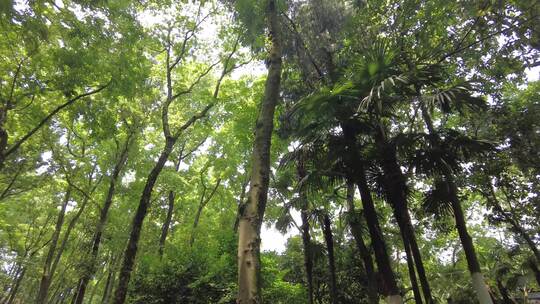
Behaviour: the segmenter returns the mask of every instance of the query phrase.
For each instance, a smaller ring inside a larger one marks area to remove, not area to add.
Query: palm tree
[[[299,128],[295,134],[303,142],[299,148],[283,157],[282,164],[293,163],[293,161],[302,158],[305,166],[309,164],[310,172],[303,178],[304,182],[317,190],[342,182],[348,181],[352,185],[356,184],[359,188],[364,209],[364,214],[375,255],[375,259],[381,278],[381,293],[386,296],[389,303],[401,303],[402,299],[400,294],[380,226],[377,213],[365,175],[366,175],[358,150],[355,145],[347,145],[342,134],[333,134],[326,131],[335,129],[331,127],[332,115],[324,116],[318,115],[319,121],[306,124]],[[375,281],[369,273],[371,256],[363,253],[364,267],[371,285],[366,287],[370,292],[370,300],[375,302],[377,292]],[[292,110],[291,115],[302,112],[302,117],[312,117],[306,109],[315,109],[315,113],[320,111],[316,103],[304,102],[298,106],[306,111],[300,111],[298,107]],[[350,223],[358,249],[365,247],[358,233],[362,230],[353,219]],[[353,215],[355,210],[349,205],[349,209]],[[320,113],[333,113],[329,109]],[[301,123],[297,118],[291,120]],[[330,118],[325,122],[324,117]]]
[[[459,191],[454,178],[455,172],[460,169],[459,163],[467,160],[472,155],[488,150],[491,146],[485,142],[474,140],[465,136],[454,130],[441,128],[437,130],[432,119],[432,111],[437,105],[443,113],[450,113],[453,109],[462,112],[465,106],[477,110],[481,109],[483,102],[481,98],[473,96],[465,82],[445,89],[438,89],[441,85],[439,75],[441,68],[436,68],[431,70],[430,77],[417,77],[419,81],[415,82],[416,98],[419,103],[420,111],[428,133],[423,137],[425,148],[417,158],[419,168],[429,175],[435,176],[435,185],[426,198],[427,203],[432,205],[436,203],[449,204],[455,220],[455,225],[466,257],[468,268],[471,274],[473,287],[477,294],[480,303],[493,304],[489,291],[482,274],[472,239],[468,231],[464,214],[458,195]],[[421,89],[425,91],[425,95],[421,95]]]

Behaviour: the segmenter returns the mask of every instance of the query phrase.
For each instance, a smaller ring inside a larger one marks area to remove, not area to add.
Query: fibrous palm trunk
[[[421,255],[412,224],[408,209],[407,198],[407,189],[406,180],[397,161],[396,151],[395,146],[389,144],[382,125],[379,125],[375,138],[380,156],[380,160],[383,171],[383,187],[388,201],[392,207],[394,215],[399,227],[403,242],[408,240],[412,255],[420,281],[425,302],[429,304],[434,302],[431,294],[431,290],[427,278]]]
[[[304,265],[306,273],[306,280],[308,292],[308,304],[314,304],[313,293],[313,257],[311,239],[310,231],[309,212],[309,206],[305,189],[302,185],[300,185],[299,194],[301,201],[301,218],[302,222],[301,227],[301,232],[303,245],[304,261]],[[302,183],[306,176],[306,172],[304,167],[303,160],[298,160],[297,166],[297,170],[299,183]]]
[[[404,248],[406,253],[407,265],[408,270],[411,283],[411,287],[413,291],[414,298],[416,303],[422,303],[422,300],[421,295],[416,276],[415,266],[413,260],[412,254],[408,240],[407,240],[405,241],[404,242]]]
[[[369,303],[377,304],[379,302],[378,295],[377,280],[371,254],[364,242],[362,228],[355,210],[354,201],[354,196],[355,188],[354,183],[349,182],[347,190],[347,201],[349,217],[349,225],[357,246],[357,248],[363,261],[364,267],[367,277],[367,286]]]
[[[330,218],[327,212],[325,212],[322,217],[321,223],[323,229],[323,233],[327,249],[328,267],[329,274],[330,280],[329,284],[330,290],[330,302],[333,304],[337,304],[338,302],[337,296],[338,297],[336,277],[335,255],[334,252],[334,244]]]
[[[348,148],[346,161],[348,166],[351,170],[351,180],[357,184],[359,190],[365,218],[368,229],[372,242],[372,247],[374,251],[375,259],[381,279],[381,292],[385,297],[388,304],[398,304],[403,303],[397,284],[396,278],[391,266],[391,262],[384,239],[369,186],[366,179],[366,173],[358,148],[354,128],[349,126],[347,123],[343,123],[342,127]]]
[[[241,208],[239,224],[238,257],[238,293],[237,302],[242,304],[261,303],[262,299],[260,290],[261,286],[260,273],[260,231],[266,205],[270,170],[270,149],[274,115],[275,109],[279,96],[281,76],[281,47],[277,5],[275,0],[268,0],[267,17],[269,36],[271,43],[268,60],[268,74],[265,87],[264,97],[255,129],[255,133],[250,180],[250,187],[245,205]]]
[[[477,293],[478,299],[481,304],[492,304],[493,302],[481,271],[480,265],[477,258],[473,242],[467,230],[466,222],[458,196],[458,190],[454,180],[453,171],[441,157],[440,162],[442,165],[442,169],[450,197],[451,205],[455,220],[456,229],[458,232],[460,238],[467,262],[468,268],[471,274],[473,287]],[[421,106],[421,113],[427,128],[430,135],[436,136],[434,126],[429,112],[426,105],[422,101]],[[438,138],[433,138],[432,143],[437,149],[439,141]]]

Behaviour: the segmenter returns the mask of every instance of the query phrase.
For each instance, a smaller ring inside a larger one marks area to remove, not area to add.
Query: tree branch
[[[45,117],[40,121],[41,122],[20,139],[10,148],[5,152],[4,157],[5,158],[11,154],[18,150],[19,147],[40,129],[53,117],[59,112],[65,108],[69,106],[78,100],[98,93],[100,92],[110,85],[111,81],[108,82],[108,83],[95,89],[79,95],[71,99],[57,107]]]

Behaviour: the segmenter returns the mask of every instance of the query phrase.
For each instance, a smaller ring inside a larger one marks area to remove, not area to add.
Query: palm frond
[[[443,217],[448,215],[452,213],[451,201],[450,200],[450,185],[445,181],[441,179],[437,179],[431,189],[425,193],[422,204],[422,207],[424,211],[437,217]]]

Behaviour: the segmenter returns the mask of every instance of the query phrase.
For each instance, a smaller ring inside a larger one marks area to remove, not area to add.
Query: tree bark
[[[208,197],[205,197],[206,191],[206,185],[205,187],[203,183],[204,190],[202,194],[197,212],[195,216],[190,239],[190,247],[192,247],[194,243],[195,239],[196,230],[198,226],[200,218],[201,215],[204,208],[208,203],[214,195],[220,184],[221,180],[220,177],[217,181],[215,186],[212,190]]]
[[[67,206],[71,197],[71,186],[68,186],[57,219],[46,258],[44,264],[43,271],[39,287],[38,295],[36,301],[37,304],[46,304],[47,302],[48,294],[52,276],[51,271],[51,267],[54,260],[56,249],[60,235],[61,230],[63,225]]]
[[[410,241],[406,240],[404,242],[404,247],[406,254],[407,266],[411,283],[411,288],[412,288],[415,301],[415,303],[422,303],[422,300],[421,295],[416,276],[415,266],[412,255],[409,242]]]
[[[301,233],[303,245],[304,261],[304,265],[306,273],[306,280],[308,292],[308,304],[314,304],[313,293],[313,255],[312,248],[310,231],[309,212],[309,205],[306,194],[304,186],[300,184],[299,193],[301,201],[301,218],[302,222],[301,227]],[[302,158],[297,163],[297,172],[299,183],[303,183],[302,182],[306,176],[306,173]]]
[[[325,212],[322,218],[321,222],[323,230],[323,233],[327,249],[328,267],[329,274],[330,278],[329,286],[330,292],[330,302],[333,304],[338,304],[338,297],[336,277],[336,272],[334,250],[334,244],[331,226],[331,222],[328,213]]]
[[[309,215],[307,210],[301,210],[301,214],[302,224],[301,228],[303,245],[304,249],[304,265],[306,273],[306,277],[308,292],[308,304],[314,304],[313,293],[313,256],[311,240],[310,232]]]
[[[267,17],[269,36],[271,43],[268,60],[269,64],[264,96],[256,126],[252,160],[251,180],[246,204],[242,207],[239,225],[238,256],[238,284],[239,288],[237,302],[241,304],[262,303],[260,272],[260,231],[266,205],[270,170],[270,148],[275,108],[279,98],[281,75],[281,47],[278,14],[275,0],[268,0]]]
[[[163,224],[159,242],[159,246],[158,253],[161,258],[162,258],[164,249],[165,243],[172,220],[173,212],[174,212],[175,194],[171,189],[168,194],[168,208],[165,222]]]
[[[378,295],[377,278],[374,269],[373,260],[370,252],[364,242],[363,237],[362,228],[355,210],[354,201],[354,194],[355,188],[354,183],[348,183],[347,194],[347,201],[349,217],[349,225],[357,246],[357,248],[363,261],[364,267],[367,277],[367,286],[369,303],[377,304],[379,302]]]
[[[467,230],[466,222],[458,196],[458,189],[455,183],[452,170],[441,157],[440,162],[442,165],[442,169],[450,197],[451,205],[454,214],[456,229],[458,232],[465,255],[470,273],[471,273],[473,286],[477,294],[479,300],[481,304],[493,304],[488,288],[485,283],[475,251],[474,245],[470,236]],[[420,103],[422,116],[430,135],[437,136],[430,114],[425,103]],[[438,147],[439,138],[432,138],[431,142],[433,146]]]
[[[19,288],[22,281],[25,275],[26,271],[26,266],[23,266],[23,267],[19,273],[18,273],[15,281],[9,292],[8,296],[6,299],[5,304],[12,304],[14,301]]]
[[[381,159],[380,159],[383,172],[383,187],[388,201],[392,207],[394,215],[399,227],[403,242],[409,241],[409,244],[421,285],[425,302],[429,304],[434,303],[419,249],[409,213],[407,203],[407,187],[405,178],[397,161],[395,146],[388,144],[383,126],[379,125],[375,138]]]
[[[381,292],[386,298],[387,303],[402,303],[403,300],[399,292],[395,275],[392,269],[390,259],[379,222],[378,217],[368,184],[366,178],[366,173],[359,151],[356,139],[355,129],[346,122],[343,122],[342,127],[347,145],[347,155],[350,157],[345,160],[351,172],[349,172],[350,178],[357,184],[360,194],[364,212],[365,219],[367,224],[369,233],[372,241],[372,247],[374,251],[375,259],[381,279],[381,285],[380,283]]]
[[[466,257],[468,268],[472,276],[473,286],[477,294],[480,304],[492,304],[493,302],[489,293],[489,289],[485,283],[475,251],[473,242],[467,230],[465,219],[461,206],[457,197],[455,184],[453,182],[449,182],[451,197],[451,202],[455,220],[456,228],[458,232],[463,248]]]
[[[132,222],[130,235],[126,249],[124,253],[124,257],[118,281],[119,283],[114,296],[114,304],[123,304],[127,295],[128,286],[138,248],[138,243],[144,220],[150,203],[154,185],[166,162],[173,148],[177,138],[167,137],[165,145],[156,163],[147,178],[143,192],[140,199],[139,204]]]
[[[102,237],[108,217],[108,213],[113,201],[113,197],[115,193],[117,183],[121,176],[121,172],[127,160],[131,134],[129,134],[127,139],[113,170],[110,180],[107,195],[103,206],[100,210],[100,216],[96,228],[92,243],[90,262],[87,269],[83,272],[83,276],[80,278],[77,290],[75,296],[74,304],[82,304],[84,299],[87,285],[92,276],[94,275]]]

